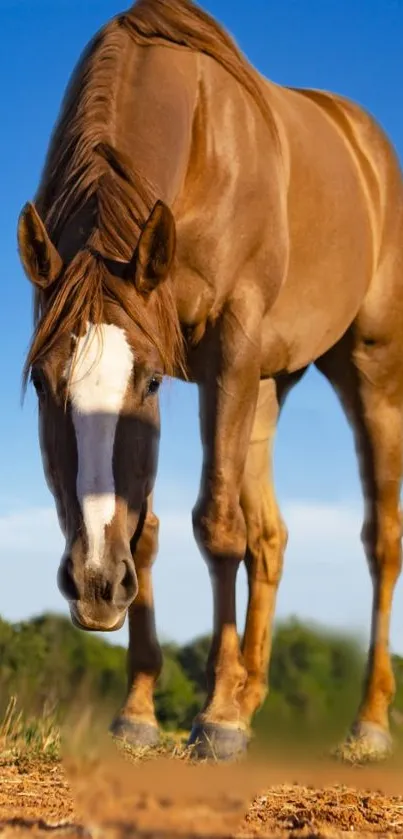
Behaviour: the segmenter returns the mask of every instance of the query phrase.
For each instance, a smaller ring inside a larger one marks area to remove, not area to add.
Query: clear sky
[[[0,218],[1,256],[0,355],[1,375],[0,462],[3,475],[0,490],[0,615],[15,621],[46,610],[67,612],[56,586],[56,574],[62,546],[51,498],[43,480],[36,430],[36,404],[30,392],[22,410],[20,406],[20,373],[31,330],[31,294],[16,255],[16,221],[21,207],[35,192],[49,136],[67,80],[85,43],[107,19],[125,7],[116,0],[2,0],[0,38],[1,118],[0,145]],[[278,618],[293,614],[339,627],[352,627],[368,635],[371,595],[369,576],[359,539],[362,505],[351,434],[331,389],[313,372],[291,394],[280,424],[275,461],[278,496],[291,534],[278,605]],[[278,83],[329,89],[347,95],[368,108],[384,126],[403,159],[403,120],[402,97],[403,67],[403,0],[228,0],[205,0],[204,6],[226,25],[257,69]],[[161,519],[160,553],[155,568],[157,620],[161,636],[182,641],[211,628],[211,598],[207,572],[191,536],[190,513],[198,492],[201,458],[197,421],[197,393],[191,385],[166,383],[162,398],[162,438],[155,508]],[[403,581],[396,593],[392,632],[392,648],[403,653]],[[241,568],[239,583],[240,620],[245,602],[245,579]],[[125,628],[113,640],[125,641]]]

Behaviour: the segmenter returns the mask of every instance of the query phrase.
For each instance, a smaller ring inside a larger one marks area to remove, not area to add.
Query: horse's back
[[[381,126],[369,112],[351,100],[339,95],[317,90],[292,89],[299,95],[317,104],[322,111],[331,121],[343,137],[351,153],[355,159],[360,178],[368,199],[368,208],[373,218],[373,224],[379,234],[384,234],[388,208],[392,200],[402,202],[403,190],[402,174],[396,152],[389,138]]]

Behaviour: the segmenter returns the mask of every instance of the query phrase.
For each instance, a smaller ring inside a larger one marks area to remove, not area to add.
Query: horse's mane
[[[142,46],[161,44],[202,52],[219,62],[253,97],[275,135],[273,118],[255,74],[231,38],[211,17],[188,0],[139,0],[128,11],[116,17],[99,32],[84,51],[68,86],[50,144],[36,198],[36,204],[51,238],[57,242],[64,225],[86,206],[94,223],[88,243],[111,259],[130,260],[141,230],[158,196],[155,186],[136,173],[116,145],[113,105],[124,64],[129,34],[135,43]],[[157,312],[157,336],[144,320],[146,307],[127,303],[123,285],[112,281],[103,263],[88,251],[83,251],[68,265],[51,296],[41,291],[34,291],[34,334],[26,362],[24,376],[26,382],[32,367],[55,342],[61,333],[81,329],[88,320],[99,324],[102,320],[103,302],[111,297],[118,300],[137,324],[159,348],[168,374],[183,366],[183,342],[177,312],[170,283],[163,283],[155,293],[154,316]]]

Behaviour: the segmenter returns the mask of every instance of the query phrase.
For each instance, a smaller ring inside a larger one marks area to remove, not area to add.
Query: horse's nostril
[[[76,601],[79,597],[77,588],[73,574],[73,564],[70,556],[63,560],[58,570],[57,581],[59,589],[63,596],[70,601]]]
[[[99,588],[99,597],[98,599],[102,600],[107,603],[112,603],[113,599],[113,586],[111,582],[107,581],[103,581]]]
[[[136,595],[138,590],[137,577],[132,561],[125,560],[121,562],[120,575],[120,581],[118,587],[122,596],[116,600],[118,600],[132,601]]]

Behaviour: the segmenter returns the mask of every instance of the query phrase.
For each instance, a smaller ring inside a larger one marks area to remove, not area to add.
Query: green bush
[[[361,646],[352,638],[332,633],[302,623],[295,618],[278,627],[275,633],[270,671],[270,690],[269,695],[257,719],[257,726],[261,735],[271,740],[288,735],[293,742],[297,739],[312,741],[325,735],[339,735],[344,727],[350,724],[359,702],[364,671],[365,656]]]
[[[172,654],[168,655],[165,652],[163,670],[157,686],[155,698],[158,717],[162,725],[168,730],[185,730],[191,727],[193,716],[197,713],[198,707],[196,687],[188,677],[177,660]]]

